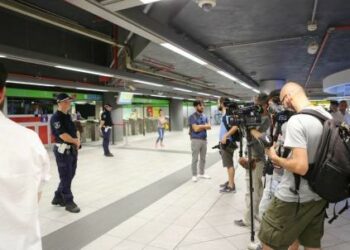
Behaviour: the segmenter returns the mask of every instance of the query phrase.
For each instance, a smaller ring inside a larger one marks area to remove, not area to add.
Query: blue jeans
[[[105,132],[105,128],[102,128],[103,141],[103,145],[104,153],[105,155],[110,153],[109,149],[109,145],[110,139],[111,129],[109,129],[106,131]]]
[[[65,203],[69,203],[73,201],[73,195],[71,189],[71,184],[76,172],[77,164],[77,151],[74,151],[70,149],[66,150],[64,154],[62,154],[57,151],[58,147],[56,146],[55,146],[53,151],[55,156],[59,174],[60,180],[59,186],[58,187],[55,193],[55,197],[64,199]]]
[[[156,143],[160,142],[158,141],[163,142],[164,137],[164,133],[165,129],[163,128],[158,128],[158,137],[156,141]]]

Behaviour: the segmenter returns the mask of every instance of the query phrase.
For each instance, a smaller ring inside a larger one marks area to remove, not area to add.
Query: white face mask
[[[269,107],[268,110],[270,114],[276,114],[281,112],[285,110],[285,108],[281,105],[279,105],[275,103],[271,103],[270,105],[269,103]]]

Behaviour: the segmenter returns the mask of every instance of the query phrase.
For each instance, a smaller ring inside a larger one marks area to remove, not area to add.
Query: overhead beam
[[[130,31],[151,41],[157,44],[170,43],[207,62],[208,63],[205,67],[216,72],[219,70],[224,71],[234,76],[252,87],[260,86],[256,82],[236,67],[223,61],[225,60],[216,56],[209,52],[204,48],[185,37],[177,34],[174,30],[157,22],[136,9],[130,9],[119,12],[114,12],[95,1],[91,0],[64,0],[70,3],[104,19],[112,23]]]
[[[114,12],[118,11],[135,7],[146,4],[139,0],[122,0],[120,1],[105,1],[101,2],[101,4],[110,10]]]
[[[182,84],[140,74],[133,73],[123,70],[113,69],[97,65],[87,63],[54,56],[44,54],[8,46],[0,44],[0,54],[2,58],[29,63],[62,69],[80,69],[80,71],[76,70],[72,70],[77,72],[112,77],[110,78],[122,79],[128,81],[135,81],[135,80],[163,85],[165,87],[159,88],[149,87],[147,88],[161,92],[170,92],[180,94],[184,94],[192,97],[201,95],[195,94],[204,90],[193,86],[185,86]],[[193,91],[190,93],[184,93],[172,89],[174,88],[183,88]],[[213,95],[220,95],[220,93],[214,90],[208,90],[207,93]]]

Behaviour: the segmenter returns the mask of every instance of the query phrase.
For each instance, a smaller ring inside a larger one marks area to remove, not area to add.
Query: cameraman
[[[294,113],[291,111],[284,109],[279,99],[280,90],[275,90],[270,93],[268,103],[268,110],[270,114],[272,122],[270,129],[270,136],[275,144],[275,148],[276,148],[279,156],[286,158],[291,150],[283,148],[287,122]],[[281,180],[284,171],[283,168],[277,167],[272,164],[271,161],[268,161],[265,167],[264,176],[264,189],[262,198],[259,207],[259,219],[261,219],[263,214],[267,209],[274,196],[275,191],[277,187]]]
[[[253,194],[253,210],[254,214],[258,219],[260,201],[262,197],[263,191],[263,185],[262,180],[263,174],[266,158],[263,144],[260,143],[258,139],[265,133],[267,132],[271,124],[267,109],[268,105],[268,95],[262,93],[256,97],[255,101],[255,105],[262,107],[262,118],[261,125],[246,132],[251,134],[253,138],[252,147],[252,156],[253,168],[252,172]],[[249,167],[246,171],[246,181],[247,185],[246,194],[245,201],[246,199],[246,208],[244,218],[240,220],[235,220],[234,223],[239,226],[245,227],[250,225],[251,221],[250,202],[250,196],[249,173]],[[242,157],[239,161],[241,165],[248,165],[248,160],[243,158]]]
[[[219,136],[220,146],[220,152],[222,159],[223,167],[227,169],[228,176],[228,180],[225,184],[221,185],[222,189],[221,188],[220,192],[225,193],[230,193],[236,191],[234,180],[235,170],[233,166],[233,158],[234,150],[237,149],[236,138],[232,136],[237,133],[239,127],[235,126],[229,127],[227,120],[227,116],[226,112],[229,107],[235,109],[239,108],[236,103],[232,103],[229,99],[225,97],[221,97],[219,100],[219,111],[221,111],[222,115],[220,126],[220,132]]]
[[[297,188],[294,174],[305,175],[309,168],[309,164],[315,161],[317,146],[320,142],[323,129],[322,123],[315,117],[303,114],[299,114],[294,116],[288,121],[284,146],[291,149],[291,155],[287,158],[279,157],[273,146],[266,151],[268,156],[274,164],[281,167],[285,170],[281,181],[275,193],[275,197],[270,204],[263,216],[259,238],[264,244],[264,249],[287,249],[294,242],[298,241],[307,249],[320,249],[322,236],[324,231],[324,224],[326,201],[322,199],[315,193],[311,189],[308,183],[305,179],[301,178],[299,188]],[[299,112],[305,109],[312,109],[331,119],[331,115],[321,107],[313,107],[307,97],[304,89],[299,85],[289,81],[282,89],[280,95],[280,99],[283,106]]]

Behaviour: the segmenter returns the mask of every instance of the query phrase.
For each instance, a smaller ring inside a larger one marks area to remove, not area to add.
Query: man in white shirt
[[[350,125],[350,115],[347,111],[348,105],[347,101],[343,100],[339,103],[338,111],[334,113],[332,113],[333,119],[339,121],[340,123],[344,122],[349,125]]]
[[[0,62],[0,167],[0,250],[16,249],[17,250],[38,250],[42,249],[38,212],[39,209],[38,204],[43,184],[50,178],[49,172],[50,162],[47,152],[37,134],[31,130],[25,128],[6,118],[2,111],[4,105],[6,88],[5,87],[7,73]]]

